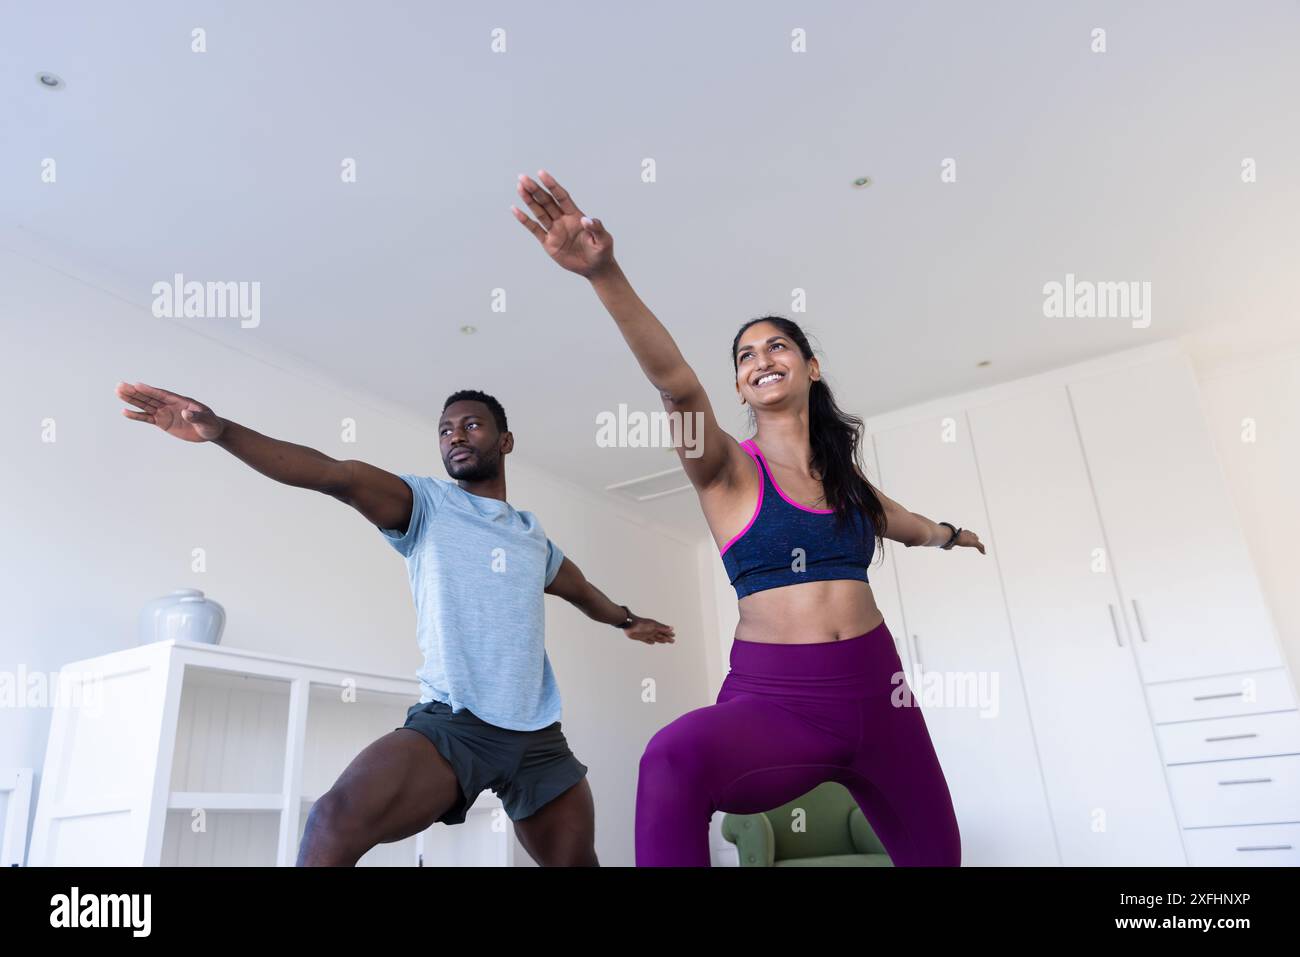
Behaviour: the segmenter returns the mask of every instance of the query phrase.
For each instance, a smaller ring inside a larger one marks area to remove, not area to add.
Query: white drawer
[[[1270,714],[1250,715],[1159,725],[1155,726],[1165,764],[1174,764],[1225,759],[1291,754],[1300,754],[1300,711],[1293,710]]]
[[[1208,826],[1300,822],[1300,755],[1225,761],[1167,767],[1175,809],[1181,826],[1185,828]]]
[[[1183,832],[1188,854],[1189,865],[1195,867],[1220,866],[1300,866],[1300,824],[1241,827],[1213,828]]]
[[[1297,707],[1287,668],[1258,671],[1181,681],[1150,684],[1146,686],[1153,720],[1158,723],[1287,710]]]

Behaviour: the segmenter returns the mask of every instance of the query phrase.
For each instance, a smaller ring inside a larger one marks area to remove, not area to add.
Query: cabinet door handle
[[[1148,641],[1145,633],[1145,629],[1143,624],[1137,599],[1135,597],[1132,601],[1135,616],[1138,626],[1140,638],[1144,642]]]
[[[914,632],[913,637],[913,641],[916,654],[916,662],[919,668],[921,664],[921,659],[919,643],[919,638]]]
[[[1116,609],[1113,603],[1108,603],[1108,607],[1116,640],[1119,647],[1123,647],[1123,643],[1121,637],[1117,620]]]

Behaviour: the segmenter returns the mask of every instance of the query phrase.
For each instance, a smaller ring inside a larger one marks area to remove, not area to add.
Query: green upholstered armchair
[[[828,781],[781,807],[761,813],[743,815],[725,814],[722,824],[722,837],[737,846],[740,867],[772,867],[845,866],[890,867],[892,862],[847,788],[836,782]]]

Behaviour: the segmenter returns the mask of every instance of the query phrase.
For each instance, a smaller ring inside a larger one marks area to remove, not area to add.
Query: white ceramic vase
[[[139,620],[139,640],[141,645],[166,640],[176,640],[215,644],[220,642],[226,618],[224,608],[218,603],[204,596],[202,591],[197,589],[176,589],[168,595],[149,602],[142,610]]]

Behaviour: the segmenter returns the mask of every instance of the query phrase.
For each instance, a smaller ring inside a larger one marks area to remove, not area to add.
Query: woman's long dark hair
[[[827,506],[835,510],[837,524],[843,525],[852,521],[855,514],[867,513],[875,531],[877,553],[883,554],[883,534],[886,528],[886,518],[881,501],[863,475],[859,459],[863,428],[863,420],[840,409],[824,379],[811,382],[809,393],[809,425],[812,471],[820,477]],[[804,331],[794,321],[778,316],[765,316],[747,322],[739,329],[733,341],[731,353],[733,369],[738,371],[737,349],[742,336],[753,325],[765,322],[773,324],[797,346],[806,362],[815,356]]]

